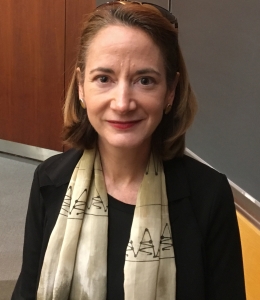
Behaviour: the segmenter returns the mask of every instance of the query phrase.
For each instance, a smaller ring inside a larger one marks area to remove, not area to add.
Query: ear
[[[166,106],[170,105],[172,106],[175,96],[175,93],[177,85],[179,81],[179,78],[180,74],[181,73],[177,72],[174,80],[172,84],[170,89],[168,90],[166,98],[166,102],[165,104]]]
[[[78,90],[79,98],[84,100],[84,93],[83,82],[81,72],[79,68],[76,69],[76,74],[78,85]]]

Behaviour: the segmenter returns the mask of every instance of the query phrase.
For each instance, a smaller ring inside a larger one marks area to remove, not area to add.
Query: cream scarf
[[[43,264],[37,296],[37,300],[64,300],[68,299],[79,300],[87,299],[94,300],[106,300],[107,270],[107,250],[108,204],[107,195],[99,153],[95,150],[86,150],[83,154],[72,175],[62,207],[48,244]],[[130,236],[130,240],[126,250],[126,256],[124,270],[124,284],[125,300],[164,300],[175,299],[176,281],[176,271],[168,208],[164,174],[162,164],[157,162],[152,154],[139,191]]]

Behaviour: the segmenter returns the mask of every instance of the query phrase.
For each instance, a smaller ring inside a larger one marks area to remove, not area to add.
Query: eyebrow
[[[91,74],[97,71],[100,71],[101,72],[113,74],[114,72],[112,69],[108,68],[107,68],[100,67],[96,68],[90,71],[89,74]]]
[[[161,76],[161,73],[160,73],[154,69],[152,68],[144,68],[146,69],[137,70],[136,74],[139,75],[143,75],[149,73],[153,73],[157,75],[157,76]]]
[[[154,69],[152,68],[143,68],[145,69],[141,69],[136,71],[136,75],[142,75],[152,73],[156,74],[157,76],[161,76],[161,73],[160,73]],[[98,71],[101,72],[107,73],[110,74],[114,74],[114,71],[112,69],[108,68],[100,67],[98,67],[94,69],[89,72],[89,74],[91,74]]]

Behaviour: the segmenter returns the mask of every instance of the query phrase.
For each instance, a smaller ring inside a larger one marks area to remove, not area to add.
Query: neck
[[[150,153],[150,147],[142,147],[142,149],[123,149],[106,147],[103,143],[99,143],[99,150],[101,158],[105,181],[108,193],[113,196],[117,199],[124,202],[131,204],[135,204],[136,199],[139,188],[142,181],[145,170],[146,169]]]

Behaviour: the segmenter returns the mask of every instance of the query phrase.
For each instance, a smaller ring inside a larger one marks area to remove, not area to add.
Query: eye
[[[103,76],[99,76],[98,79],[101,83],[107,83],[109,80],[108,76],[102,75]]]
[[[143,77],[141,78],[140,78],[139,82],[143,85],[149,85],[154,83],[154,80],[152,78],[148,77]]]

